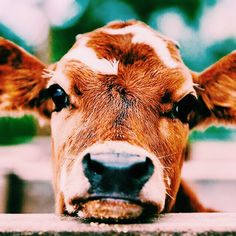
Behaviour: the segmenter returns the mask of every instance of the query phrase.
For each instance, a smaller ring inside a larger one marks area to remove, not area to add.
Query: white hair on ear
[[[54,71],[50,69],[44,69],[42,73],[42,78],[49,79],[53,77],[54,73]]]
[[[199,85],[201,84],[193,83],[193,87],[198,90],[203,91],[204,91],[206,90]]]

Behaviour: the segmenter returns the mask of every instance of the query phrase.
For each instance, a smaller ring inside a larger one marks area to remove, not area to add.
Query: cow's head
[[[176,43],[153,30],[141,22],[131,21],[129,22],[115,22],[92,32],[78,36],[75,44],[60,61],[46,70],[43,64],[12,43],[3,39],[0,40],[0,108],[2,112],[35,112],[47,119],[51,117],[52,151],[54,170],[54,182],[57,212],[61,213],[76,214],[85,218],[122,220],[135,219],[149,212],[157,213],[170,211],[174,205],[180,182],[180,174],[190,129],[198,125],[219,122],[226,124],[234,124],[236,119],[236,52],[230,54],[201,74],[192,73],[183,63]]]

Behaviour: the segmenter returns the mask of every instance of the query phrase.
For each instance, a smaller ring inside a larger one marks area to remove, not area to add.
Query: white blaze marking
[[[118,29],[104,29],[103,32],[114,35],[122,34],[120,35],[132,33],[133,34],[132,43],[143,43],[148,45],[152,47],[163,62],[164,64],[170,68],[174,68],[177,67],[177,62],[172,58],[170,53],[167,47],[167,43],[159,37],[155,31],[149,28],[139,25],[133,25]]]
[[[71,213],[75,210],[69,203],[72,198],[77,197],[83,197],[85,198],[90,186],[90,184],[87,178],[85,177],[82,164],[81,159],[75,159],[75,161],[72,168],[69,173],[68,173],[66,164],[65,166],[64,164],[63,167],[61,171],[60,182],[60,188],[64,195],[66,207],[67,211]],[[69,157],[72,158],[74,157]]]
[[[86,45],[88,41],[88,37],[84,36],[85,37],[79,36],[79,42],[77,47],[76,48],[72,48],[62,59],[74,60],[78,60],[89,67],[91,69],[99,73],[106,74],[118,74],[118,61],[114,60],[115,61],[109,61],[103,58],[102,59],[98,58],[95,52],[92,48],[87,47]]]
[[[60,190],[64,196],[66,209],[70,214],[76,209],[70,204],[70,200],[75,197],[80,197],[85,198],[90,186],[90,184],[88,180],[84,174],[82,163],[82,158],[72,155],[68,150],[69,147],[66,147],[63,151],[64,158],[62,162],[63,164],[60,173]],[[65,121],[62,117],[66,116],[68,112],[64,109],[58,114],[53,112],[51,126],[52,134],[54,142],[55,156],[58,156],[62,146],[66,139],[67,140],[73,129],[77,124],[81,124],[81,116],[79,113],[76,118],[68,119],[67,118],[65,127]],[[72,162],[72,168],[68,169],[68,166]],[[63,130],[60,128],[57,127],[63,127]]]

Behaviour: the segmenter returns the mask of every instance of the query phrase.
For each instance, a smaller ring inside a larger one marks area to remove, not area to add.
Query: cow
[[[202,205],[192,190],[181,178],[181,169],[187,154],[188,135],[193,128],[206,127],[212,124],[235,125],[236,121],[236,50],[200,73],[193,72],[182,61],[177,43],[154,30],[144,23],[133,20],[124,22],[115,21],[91,32],[78,35],[75,44],[57,63],[47,66],[15,44],[5,39],[0,38],[0,110],[3,115],[34,114],[40,119],[51,123],[51,140],[53,171],[53,183],[55,195],[55,213],[79,217],[86,220],[107,221],[111,222],[136,221],[167,212],[204,212],[212,210]]]

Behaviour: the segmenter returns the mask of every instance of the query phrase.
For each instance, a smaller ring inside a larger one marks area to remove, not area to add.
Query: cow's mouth
[[[157,207],[151,204],[147,203],[143,203],[139,201],[131,199],[121,199],[108,197],[104,197],[94,198],[95,197],[80,201],[74,200],[73,203],[77,205],[77,210],[73,214],[73,216],[77,216],[83,220],[87,221],[108,222],[106,223],[120,222],[145,221],[154,215],[157,211]]]

